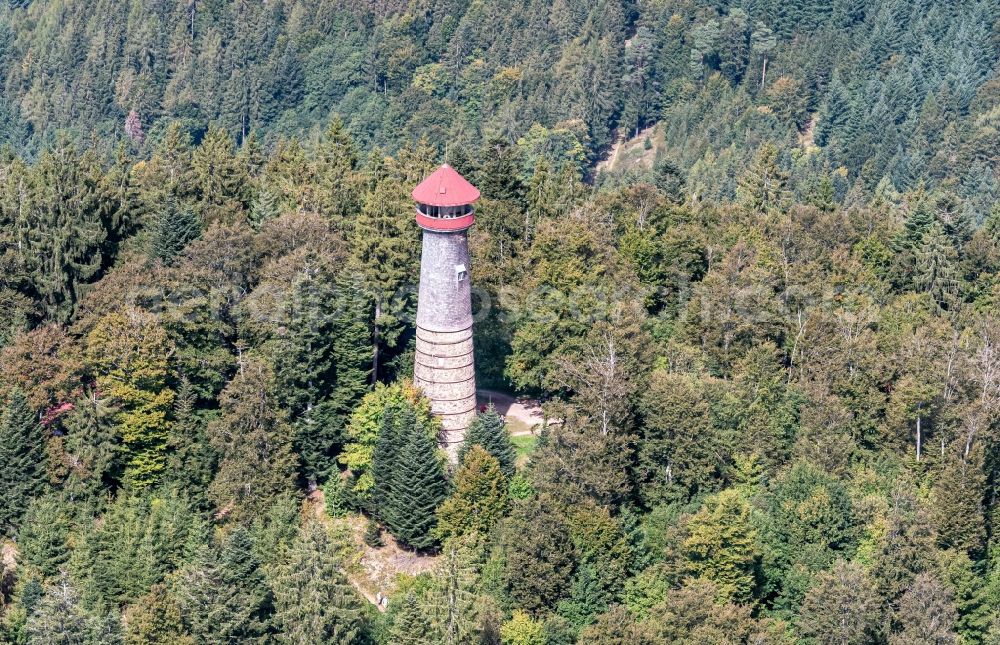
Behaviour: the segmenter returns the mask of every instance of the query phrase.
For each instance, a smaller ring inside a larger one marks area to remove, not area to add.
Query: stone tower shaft
[[[473,202],[479,197],[479,191],[445,164],[412,191],[417,204],[416,218],[423,231],[420,279],[416,325],[416,349],[413,381],[431,401],[432,412],[440,418],[442,425],[441,443],[454,461],[467,429],[476,413],[476,391],[473,346],[473,320],[471,304],[470,262],[467,231],[474,222]]]

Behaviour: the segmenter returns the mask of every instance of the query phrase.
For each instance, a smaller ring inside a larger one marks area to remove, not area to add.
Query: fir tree
[[[43,489],[45,478],[45,439],[43,430],[29,406],[26,398],[21,390],[15,390],[10,396],[0,417],[0,530],[9,535],[15,533],[30,500]]]
[[[234,521],[240,522],[259,518],[278,497],[293,490],[296,464],[289,429],[275,397],[273,374],[269,366],[255,358],[244,361],[239,372],[220,397],[222,417],[208,427],[208,435],[220,456],[220,462],[208,491],[209,498]]]
[[[372,458],[371,474],[374,481],[374,488],[372,500],[373,512],[388,526],[396,526],[395,506],[393,502],[393,478],[398,466],[399,453],[401,446],[401,434],[402,424],[413,420],[412,411],[406,404],[398,407],[391,405],[385,409],[378,434],[378,440]]]
[[[409,591],[398,602],[398,609],[394,607],[392,623],[389,630],[390,642],[400,645],[430,645],[437,642],[436,635],[432,632],[430,622],[427,617],[425,609],[418,600],[413,591]]]
[[[104,497],[113,483],[112,479],[118,444],[114,424],[114,411],[107,400],[98,396],[97,392],[92,392],[75,402],[73,412],[67,416],[63,424],[67,434],[66,447],[73,464],[65,488],[72,496],[98,503]]]
[[[952,305],[958,292],[958,275],[955,267],[956,257],[955,249],[939,223],[935,222],[924,235],[921,244],[916,253],[915,282],[916,289],[931,295],[939,305],[946,308]]]
[[[215,453],[208,440],[205,429],[205,423],[195,408],[197,397],[190,379],[181,378],[173,408],[174,425],[169,441],[170,455],[168,459],[166,479],[179,487],[194,499],[202,497],[211,479],[215,463]]]
[[[275,574],[272,584],[275,601],[274,621],[277,628],[279,642],[306,645],[317,643],[346,644],[357,642],[364,632],[363,607],[362,601],[348,582],[341,568],[335,545],[325,527],[317,521],[310,521],[300,531],[299,535],[291,546],[286,559]]]
[[[43,575],[49,577],[55,576],[67,562],[70,556],[69,540],[71,527],[70,517],[71,507],[60,500],[49,495],[32,501],[25,517],[25,521],[18,538],[18,544],[23,562],[30,565]]]
[[[468,429],[458,455],[460,462],[473,446],[478,445],[487,451],[497,461],[504,476],[509,480],[515,474],[516,453],[503,419],[491,403],[485,412],[478,414]]]
[[[382,504],[391,519],[387,524],[393,535],[405,545],[418,549],[428,548],[436,543],[433,533],[437,520],[435,512],[446,496],[447,486],[443,465],[435,441],[410,411],[401,416],[398,434],[399,442],[388,495],[383,499]]]
[[[241,526],[225,537],[219,554],[204,548],[202,554],[176,576],[174,588],[187,630],[200,642],[216,644],[253,641],[264,633],[267,608],[271,596],[263,575],[260,562],[254,551],[249,531]]]
[[[150,255],[162,261],[166,264],[172,264],[175,257],[193,240],[201,234],[201,225],[199,219],[189,207],[180,207],[172,201],[168,201],[157,213],[152,223],[150,243]]]

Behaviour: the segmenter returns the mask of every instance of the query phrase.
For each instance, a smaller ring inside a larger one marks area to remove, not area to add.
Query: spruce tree
[[[466,453],[475,445],[479,445],[497,460],[501,471],[508,480],[514,475],[516,468],[516,452],[512,444],[503,419],[491,403],[485,412],[477,415],[466,432],[465,438],[459,452],[460,462]]]
[[[19,390],[13,390],[0,417],[0,531],[8,535],[14,534],[31,499],[41,491],[44,485],[45,469],[45,439],[43,430],[29,406],[24,393]]]
[[[219,644],[252,641],[264,634],[267,608],[270,598],[270,591],[264,579],[259,558],[255,555],[249,531],[243,527],[239,527],[224,538],[220,552],[204,548],[198,557],[176,575],[174,588],[187,630],[201,643]]]
[[[201,233],[201,224],[198,218],[189,207],[179,207],[172,199],[162,206],[157,213],[152,223],[149,254],[169,265],[188,243],[197,238]]]
[[[32,501],[25,516],[18,540],[18,544],[22,562],[29,565],[46,577],[55,576],[68,561],[70,554],[69,539],[71,527],[70,516],[71,506],[50,495]]]
[[[389,630],[389,641],[395,645],[430,645],[439,641],[431,630],[431,625],[424,608],[413,591],[408,591],[393,609],[391,626]]]
[[[319,521],[308,521],[290,548],[285,562],[280,566],[272,582],[275,610],[274,619],[278,642],[300,645],[323,643],[338,645],[353,643],[359,640],[364,631],[363,603],[344,575],[336,551],[336,547],[327,530]]]
[[[208,427],[208,436],[221,458],[214,478],[208,489],[208,498],[234,522],[251,521],[262,516],[279,497],[294,490],[296,461],[289,429],[275,394],[273,373],[268,365],[257,359],[247,359],[241,366],[240,371],[220,396],[221,418]]]
[[[73,464],[65,488],[70,495],[92,502],[99,506],[113,483],[112,479],[118,444],[114,424],[114,412],[107,400],[99,397],[95,391],[76,401],[73,411],[65,419],[63,426],[67,434],[66,447]]]
[[[400,417],[399,446],[391,479],[391,489],[383,501],[391,521],[387,522],[389,529],[398,540],[407,546],[418,549],[428,548],[436,542],[432,532],[437,522],[435,511],[444,499],[447,491],[444,469],[435,441],[422,424],[417,423],[411,411]]]
[[[921,244],[916,253],[915,282],[916,289],[931,295],[940,306],[947,308],[953,304],[959,288],[959,276],[955,267],[956,252],[940,223],[935,222],[924,235]]]
[[[195,408],[197,397],[194,386],[188,378],[181,378],[173,408],[174,424],[168,443],[170,453],[167,464],[167,473],[165,479],[178,487],[193,499],[204,501],[205,490],[211,480],[216,458],[215,452],[209,442],[206,434],[205,423]]]
[[[372,510],[386,526],[394,526],[396,522],[393,500],[393,479],[399,455],[402,423],[412,420],[412,410],[404,404],[398,407],[394,405],[386,406],[379,430],[378,439],[372,458],[371,474],[374,481],[374,488],[372,500]]]

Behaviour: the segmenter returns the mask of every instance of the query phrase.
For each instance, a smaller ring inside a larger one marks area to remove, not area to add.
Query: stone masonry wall
[[[457,451],[476,412],[476,391],[473,355],[470,270],[470,265],[466,232],[441,233],[424,230],[417,318],[417,331],[414,382],[431,401],[432,411],[441,418],[442,426],[441,442],[453,461],[457,458]],[[464,273],[457,268],[464,267]]]

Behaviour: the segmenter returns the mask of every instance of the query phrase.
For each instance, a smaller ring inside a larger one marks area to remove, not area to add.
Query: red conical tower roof
[[[446,163],[429,176],[412,191],[412,196],[415,201],[432,206],[449,207],[470,204],[476,201],[480,196],[480,191]]]

